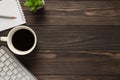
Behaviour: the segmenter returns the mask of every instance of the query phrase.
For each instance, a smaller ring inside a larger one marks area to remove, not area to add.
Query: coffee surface
[[[15,48],[19,50],[24,51],[28,50],[33,46],[35,39],[34,40],[34,35],[29,31],[25,29],[21,29],[21,30],[16,31],[12,38],[12,43]]]

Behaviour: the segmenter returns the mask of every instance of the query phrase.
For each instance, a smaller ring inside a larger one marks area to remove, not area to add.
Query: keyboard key
[[[14,67],[17,67],[17,64],[15,62],[13,63]]]
[[[21,73],[24,77],[26,74],[23,70]]]
[[[18,67],[17,69],[20,71],[22,71],[22,69]]]
[[[4,56],[2,56],[1,58],[1,62],[2,60],[4,62],[7,58]]]
[[[1,73],[0,71],[0,76],[2,76],[2,78],[5,74],[5,72],[3,70]]]
[[[12,64],[13,60],[10,58],[9,59],[9,60]]]
[[[9,58],[8,54],[3,55],[7,58]]]
[[[12,75],[11,78],[12,80],[16,80],[16,75]]]
[[[12,72],[9,70],[7,73],[9,76],[12,75]]]
[[[4,65],[4,63],[2,62],[0,62],[0,67],[1,69]]]
[[[5,80],[9,80],[11,78],[7,75],[5,75],[4,78]]]
[[[22,78],[21,80],[28,80],[26,78]]]
[[[27,80],[32,80],[27,76],[25,76]]]
[[[14,66],[12,64],[9,66],[10,70],[13,70],[14,68]]]
[[[7,66],[11,64],[10,63],[7,59],[5,62],[5,63]]]
[[[3,69],[6,73],[8,71],[8,67],[4,66],[6,67],[3,67]]]
[[[19,72],[17,75],[18,78],[21,78],[22,76]]]
[[[17,69],[14,69],[13,72],[15,74],[19,73],[18,72]]]
[[[0,52],[3,54],[6,52],[2,49],[0,49]]]

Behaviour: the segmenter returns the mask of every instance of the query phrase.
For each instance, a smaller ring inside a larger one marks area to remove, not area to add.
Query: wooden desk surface
[[[23,7],[23,8],[27,21],[27,25],[34,29],[37,35],[38,39],[38,43],[36,48],[30,55],[22,56],[17,56],[20,61],[40,80],[120,80],[120,25],[120,1],[118,0],[45,0],[46,2],[45,10],[37,12],[36,14],[31,12],[25,7]],[[0,36],[4,34],[4,36],[8,34],[9,30],[7,30],[2,32],[1,31]],[[22,7],[25,0],[20,0],[22,5]],[[7,46],[6,43],[2,42],[1,45]]]

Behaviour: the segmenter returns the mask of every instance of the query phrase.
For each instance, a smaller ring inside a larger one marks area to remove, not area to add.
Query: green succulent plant
[[[30,9],[30,11],[36,12],[37,10],[38,9],[44,6],[44,4],[42,0],[25,0],[27,1],[23,4],[26,6]]]

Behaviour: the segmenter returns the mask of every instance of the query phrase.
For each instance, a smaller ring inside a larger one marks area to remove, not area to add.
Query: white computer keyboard
[[[20,63],[16,58],[6,47],[2,46],[1,48],[0,46],[0,80],[38,80],[38,79],[34,77],[36,76],[34,76]]]

